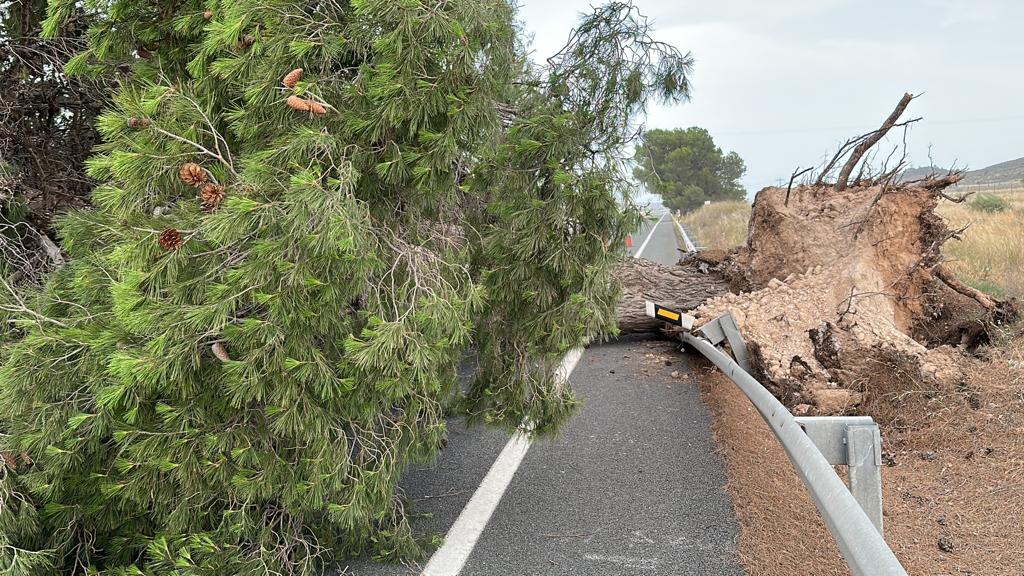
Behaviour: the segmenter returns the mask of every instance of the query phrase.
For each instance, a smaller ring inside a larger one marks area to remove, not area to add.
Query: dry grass
[[[714,203],[703,206],[696,211],[683,215],[680,220],[695,237],[694,242],[702,248],[711,249],[729,249],[745,244],[751,207],[750,203],[738,201],[729,201]]]
[[[1008,201],[1009,209],[1003,212],[989,213],[973,210],[966,204],[943,203],[938,212],[947,219],[952,228],[968,227],[961,240],[948,242],[944,248],[944,253],[950,260],[949,265],[966,283],[998,297],[1024,297],[1024,193],[1005,192],[996,194]]]

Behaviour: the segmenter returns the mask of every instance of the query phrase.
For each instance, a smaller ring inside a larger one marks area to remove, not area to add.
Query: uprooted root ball
[[[934,213],[943,188],[956,181],[954,176],[911,185],[888,183],[838,189],[832,186],[800,186],[790,190],[772,187],[759,191],[751,215],[748,245],[732,256],[733,263],[743,270],[752,292],[725,295],[707,301],[696,313],[703,321],[731,311],[752,346],[761,375],[797,412],[842,413],[861,403],[863,386],[853,383],[856,363],[879,354],[904,358],[917,369],[917,378],[948,383],[963,380],[958,355],[948,345],[930,349],[912,337],[916,326],[933,314],[936,273],[942,245],[951,235],[943,220]]]

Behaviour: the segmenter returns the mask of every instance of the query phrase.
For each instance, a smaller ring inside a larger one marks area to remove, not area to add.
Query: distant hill
[[[968,171],[960,185],[982,185],[1012,183],[1018,183],[1024,180],[1024,158],[1019,158],[976,170]],[[905,181],[921,179],[932,173],[945,173],[948,168],[933,167],[917,167],[908,169],[901,174],[901,179]]]

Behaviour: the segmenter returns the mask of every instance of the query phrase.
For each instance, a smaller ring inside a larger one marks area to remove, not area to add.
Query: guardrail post
[[[749,355],[747,348],[733,316],[729,313],[725,313],[700,327],[697,332],[706,338],[713,345],[717,345],[724,341],[728,342],[729,346],[736,361],[745,371],[750,372]]]
[[[696,334],[687,332],[680,334],[681,339],[706,357],[734,382],[747,397],[781,443],[839,548],[853,576],[907,576],[907,572],[885,542],[882,532],[881,483],[881,454],[879,429],[870,417],[827,417],[795,418],[786,407],[734,360],[715,345],[729,338],[722,322],[712,321],[701,327]],[[849,468],[850,486],[845,485],[832,466],[845,462]],[[726,321],[732,329],[736,323]],[[819,444],[815,441],[816,437],[824,441]]]
[[[815,416],[811,417],[796,417],[795,420],[831,465],[848,467],[848,485],[852,495],[881,534],[883,513],[881,478],[881,444],[879,427],[870,416]]]
[[[881,444],[878,424],[848,426],[847,431],[847,441],[849,486],[852,493],[880,533],[883,533],[882,492],[881,475]]]

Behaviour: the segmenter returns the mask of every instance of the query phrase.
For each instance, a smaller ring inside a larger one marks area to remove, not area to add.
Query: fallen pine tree
[[[308,2],[132,2],[130,7],[52,0],[45,29],[53,32],[86,14],[92,27],[68,68],[83,74],[109,70],[120,82],[97,126],[104,141],[87,164],[96,183],[91,209],[72,211],[59,221],[66,264],[23,294],[0,284],[0,318],[8,328],[0,352],[0,575],[145,574],[152,576],[323,574],[350,554],[411,561],[425,552],[410,523],[398,484],[403,471],[436,458],[446,441],[448,415],[537,436],[554,434],[580,404],[558,374],[564,352],[614,329],[617,292],[609,276],[640,213],[622,198],[628,187],[620,158],[646,101],[676,102],[688,98],[691,57],[650,37],[650,24],[630,2],[608,2],[583,17],[563,49],[538,67],[530,61],[514,4],[503,0]],[[470,350],[479,361],[468,386],[458,387],[457,368]]]
[[[766,187],[755,196],[746,244],[728,255],[686,256],[675,269],[640,261],[627,263],[620,274],[627,298],[620,312],[620,330],[627,331],[648,327],[637,322],[635,299],[642,294],[653,295],[659,302],[692,311],[700,324],[728,312],[734,316],[750,347],[756,374],[786,403],[802,413],[839,413],[859,404],[866,385],[856,377],[875,357],[896,358],[903,368],[924,381],[960,382],[963,378],[957,356],[985,342],[990,328],[1016,318],[1016,302],[995,299],[961,283],[942,261],[942,244],[964,231],[950,229],[935,211],[941,198],[963,201],[944,192],[963,177],[955,170],[916,181],[900,181],[905,156],[894,165],[873,169],[865,157],[891,128],[908,126],[917,120],[898,121],[913,97],[907,93],[879,129],[846,142],[815,179],[793,186],[798,170],[787,187]],[[939,318],[944,319],[942,335],[924,329]]]

